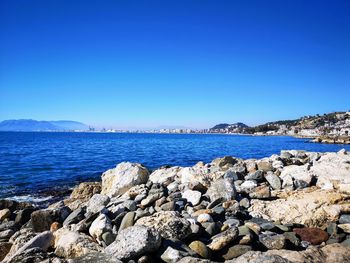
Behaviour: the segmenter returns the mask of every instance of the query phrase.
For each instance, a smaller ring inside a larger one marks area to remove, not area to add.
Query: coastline
[[[262,159],[242,159],[228,156],[216,159],[207,164],[200,162],[191,167],[161,167],[151,172],[141,164],[125,162],[101,174],[102,182],[85,182],[75,187],[69,197],[40,210],[30,204],[6,200],[0,200],[0,234],[7,243],[2,256],[5,262],[19,262],[31,257],[65,262],[69,259],[73,262],[115,262],[131,260],[154,260],[158,262],[239,262],[256,257],[263,257],[267,260],[288,260],[295,263],[295,256],[316,261],[341,262],[350,256],[350,183],[349,179],[350,155],[345,151],[321,153],[290,150]],[[331,256],[334,249],[339,252],[336,261]],[[29,249],[32,243],[38,244],[39,248]],[[44,243],[37,242],[44,239]]]

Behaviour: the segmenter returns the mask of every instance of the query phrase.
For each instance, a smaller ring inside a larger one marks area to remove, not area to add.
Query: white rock
[[[88,201],[87,206],[87,212],[90,213],[97,213],[103,210],[106,206],[109,203],[110,199],[108,196],[100,194],[96,194],[92,196],[92,198]]]
[[[236,191],[235,186],[233,180],[229,178],[224,178],[226,179],[220,179],[212,183],[206,193],[210,198],[211,202],[219,198],[223,198],[223,200],[232,200],[234,199],[236,195]]]
[[[112,231],[112,224],[109,218],[104,214],[100,214],[93,222],[90,227],[89,231],[90,235],[98,241],[101,241],[102,239],[102,234],[108,231]]]
[[[200,214],[197,218],[197,221],[200,223],[209,222],[213,222],[213,220],[211,216],[209,214],[203,213],[204,214]]]
[[[195,206],[199,204],[202,196],[201,192],[192,190],[187,190],[183,192],[182,195],[183,198],[187,199],[188,202],[192,203],[193,206]]]
[[[183,168],[180,167],[172,167],[168,168],[161,168],[156,170],[149,176],[149,180],[153,182],[154,183],[158,183],[162,184],[166,183],[167,185],[173,182],[177,176],[178,172]]]
[[[309,166],[310,165],[306,164],[301,166],[293,165],[288,166],[284,167],[281,173],[280,178],[283,180],[282,187],[288,190],[303,188],[310,186],[313,177],[309,170]]]
[[[116,166],[116,168],[107,171],[103,173],[102,178],[102,189],[101,194],[104,194],[110,197],[118,196],[126,192],[132,187],[136,185],[143,184],[147,182],[149,177],[149,173],[147,169],[140,164],[127,162],[122,162]]]

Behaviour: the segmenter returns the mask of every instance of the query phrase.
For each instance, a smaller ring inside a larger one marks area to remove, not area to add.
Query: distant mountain
[[[88,126],[80,122],[72,121],[40,121],[28,119],[20,119],[18,120],[5,120],[0,123],[0,131],[65,131],[84,130],[88,130],[89,128]]]
[[[225,123],[215,125],[215,126],[210,129],[210,130],[214,130],[229,129],[239,129],[248,128],[249,126],[243,123],[239,122],[233,124],[229,124]]]

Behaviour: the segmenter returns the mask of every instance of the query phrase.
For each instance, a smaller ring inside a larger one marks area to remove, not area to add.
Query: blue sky
[[[164,125],[176,125],[203,128],[222,122],[245,122],[249,124],[257,124],[273,120],[297,118],[304,115],[350,109],[350,1],[293,0],[281,1],[213,1],[202,0],[150,1],[31,0],[0,1],[0,119],[31,118],[41,120],[72,119],[99,126],[127,128],[132,127],[146,128]]]

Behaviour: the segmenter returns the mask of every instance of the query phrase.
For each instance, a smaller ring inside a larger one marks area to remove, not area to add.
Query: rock
[[[223,257],[225,260],[229,260],[235,258],[236,258],[252,250],[252,247],[247,245],[235,245],[231,247],[230,247],[227,251],[223,256]]]
[[[110,232],[104,232],[102,235],[102,239],[105,243],[107,246],[114,242],[114,241],[116,237],[117,236]]]
[[[23,210],[23,209],[28,207],[32,207],[33,206],[29,203],[23,202],[19,202],[12,200],[4,199],[0,199],[0,210],[8,208],[12,212],[19,210]]]
[[[165,168],[161,168],[156,170],[150,174],[149,179],[151,182],[156,183],[169,185],[170,183],[174,182],[175,178],[176,178],[178,173],[181,169],[181,168],[176,166],[176,167]]]
[[[230,156],[223,156],[225,157],[218,158],[213,160],[212,163],[215,166],[221,167],[221,168],[228,165],[232,165],[236,163],[237,161],[237,159]]]
[[[281,189],[282,185],[281,180],[278,176],[271,172],[270,172],[266,174],[265,178],[270,185],[273,189],[277,190]]]
[[[214,263],[213,261],[205,259],[198,259],[200,258],[193,257],[187,256],[189,257],[185,257],[178,261],[177,263]]]
[[[294,228],[293,231],[295,233],[300,237],[302,241],[306,241],[313,245],[318,245],[328,240],[328,233],[318,228]]]
[[[10,217],[11,213],[10,209],[6,208],[1,210],[0,211],[0,221],[2,221]]]
[[[99,182],[83,182],[78,185],[78,186],[74,188],[70,196],[71,199],[78,199],[84,202],[89,200],[93,195],[98,194],[101,192],[101,183]]]
[[[252,198],[263,199],[267,199],[271,197],[271,195],[269,187],[265,185],[261,185],[257,187],[254,190],[248,194]]]
[[[339,220],[339,224],[349,224],[350,222],[350,214],[344,214],[340,216]]]
[[[37,209],[30,207],[26,208],[23,208],[25,209],[19,211],[16,216],[15,221],[18,224],[23,225],[28,222],[31,218],[31,214]]]
[[[50,227],[50,231],[53,232],[57,231],[58,229],[62,227],[63,226],[59,223],[57,222],[53,222],[55,223],[52,223]]]
[[[142,184],[146,183],[149,177],[149,173],[147,169],[140,164],[127,162],[122,162],[116,166],[116,168],[107,171],[103,173],[102,178],[102,189],[101,193],[110,197],[118,196],[119,195],[124,194],[127,190],[136,185]]]
[[[135,214],[135,212],[128,212],[123,218],[120,225],[118,232],[119,230],[119,232],[129,227],[133,226],[134,222]]]
[[[344,232],[348,234],[350,234],[350,223],[346,223],[348,224],[338,224],[338,228],[339,228]]]
[[[238,228],[236,227],[232,227],[225,231],[212,237],[211,239],[211,243],[207,246],[212,250],[215,251],[219,250],[223,248],[231,242],[235,240],[237,238],[238,234]]]
[[[255,181],[247,180],[248,181],[244,181],[239,187],[240,191],[238,192],[243,192],[248,193],[252,191],[256,186],[257,188],[257,183]]]
[[[185,238],[191,234],[191,230],[189,221],[181,217],[177,212],[173,211],[162,211],[156,213],[151,216],[142,217],[136,221],[135,225],[141,225],[154,228],[159,231],[162,237],[167,238],[173,238],[181,240]]]
[[[260,182],[262,181],[264,177],[263,175],[263,171],[259,170],[257,170],[257,171],[249,173],[249,174],[244,177],[245,180],[254,180]]]
[[[209,222],[213,222],[213,221],[212,217],[208,214],[202,213],[204,214],[200,214],[197,218],[197,221],[200,223]]]
[[[102,237],[103,233],[110,231],[112,231],[112,224],[109,218],[104,214],[100,214],[93,222],[90,227],[89,232],[89,233],[92,237],[98,241],[102,241]]]
[[[318,160],[313,162],[313,166],[310,168],[310,172],[317,178],[317,186],[323,189],[337,189],[340,184],[350,184],[350,178],[349,174],[350,168],[350,155],[342,152],[336,153],[327,153],[321,156]]]
[[[292,165],[284,167],[284,168],[281,173],[280,177],[283,181],[282,187],[289,190],[305,188],[311,185],[311,184],[313,177],[312,173],[309,170],[309,165],[307,164],[302,166]]]
[[[0,240],[8,240],[14,233],[15,232],[11,229],[6,229],[8,230],[1,231],[0,234]]]
[[[55,222],[59,222],[62,223],[66,218],[69,214],[71,212],[69,208],[65,206],[66,207],[61,207],[57,209],[48,209],[38,210],[31,213],[31,222],[33,227],[36,232],[41,232],[45,231],[50,230],[51,224]]]
[[[281,249],[285,247],[285,245],[286,239],[284,235],[276,234],[278,235],[259,235],[259,241],[268,249]]]
[[[12,244],[13,243],[5,242],[0,242],[0,261],[2,261],[6,256],[9,252],[11,248]]]
[[[188,200],[187,201],[187,202],[192,203],[193,206],[195,206],[199,204],[202,196],[201,192],[197,191],[189,190],[187,190],[183,192],[182,197]]]
[[[10,238],[9,242],[13,244],[11,248],[9,253],[7,254],[6,258],[8,258],[13,255],[23,246],[33,238],[36,236],[35,232],[30,228],[23,228],[18,231]]]
[[[16,262],[14,258],[19,258],[19,255],[23,254],[26,251],[34,248],[38,248],[43,251],[46,251],[51,245],[52,239],[53,241],[53,236],[51,232],[50,231],[46,231],[37,235],[31,239],[23,245],[14,253],[5,258],[6,263],[7,262]]]
[[[98,252],[102,249],[94,242],[93,242],[92,238],[84,234],[74,231],[70,230],[64,227],[54,232],[55,241],[54,242],[55,254],[60,257],[71,259],[93,252]]]
[[[41,249],[37,247],[36,247],[21,251],[22,252],[17,254],[8,261],[6,262],[9,263],[13,263],[26,262],[37,263],[42,262],[47,259],[47,253]]]
[[[121,260],[129,260],[137,257],[144,254],[154,252],[160,247],[161,243],[161,238],[157,231],[153,229],[142,226],[132,226],[121,231],[118,235],[115,241],[111,244],[105,249],[106,253],[110,254],[117,258]]]
[[[203,258],[205,258],[207,259],[211,257],[211,252],[210,250],[203,242],[199,241],[194,241],[189,244],[189,248],[190,248],[199,255]]]
[[[319,227],[326,226],[328,222],[334,222],[338,220],[339,215],[344,211],[348,210],[350,206],[350,202],[345,194],[340,194],[336,192],[317,189],[316,190],[314,187],[294,192],[284,193],[280,196],[281,199],[270,201],[257,200],[255,199],[251,201],[251,205],[248,210],[251,216],[256,217],[261,217],[270,221],[278,221],[283,224],[292,223],[296,223],[303,224],[310,227]]]
[[[161,256],[161,260],[162,258],[163,262],[170,263],[175,263],[180,262],[178,261],[184,257],[183,252],[168,246]]]
[[[81,208],[78,208],[71,213],[69,215],[65,220],[63,223],[63,227],[64,226],[72,224],[75,224],[79,222],[85,218],[84,214],[86,213],[85,209],[80,207]]]
[[[89,213],[93,213],[91,214],[98,213],[104,209],[108,203],[109,203],[110,199],[107,195],[99,194],[94,194],[91,199],[88,201],[86,210],[88,214]]]
[[[68,263],[85,263],[89,262],[100,263],[121,263],[123,262],[119,260],[113,256],[105,253],[91,252],[79,257],[73,259]]]
[[[141,206],[145,207],[148,206],[152,205],[156,200],[160,199],[163,195],[162,191],[161,193],[149,194],[146,198],[141,201]]]
[[[257,162],[258,171],[259,170],[260,170],[264,172],[272,171],[273,169],[272,164],[270,162],[263,159]]]
[[[208,195],[211,201],[213,201],[217,199],[222,198],[222,200],[231,200],[235,198],[236,194],[236,190],[232,179],[226,178],[224,179],[220,179],[212,183],[208,189],[206,194]]]

